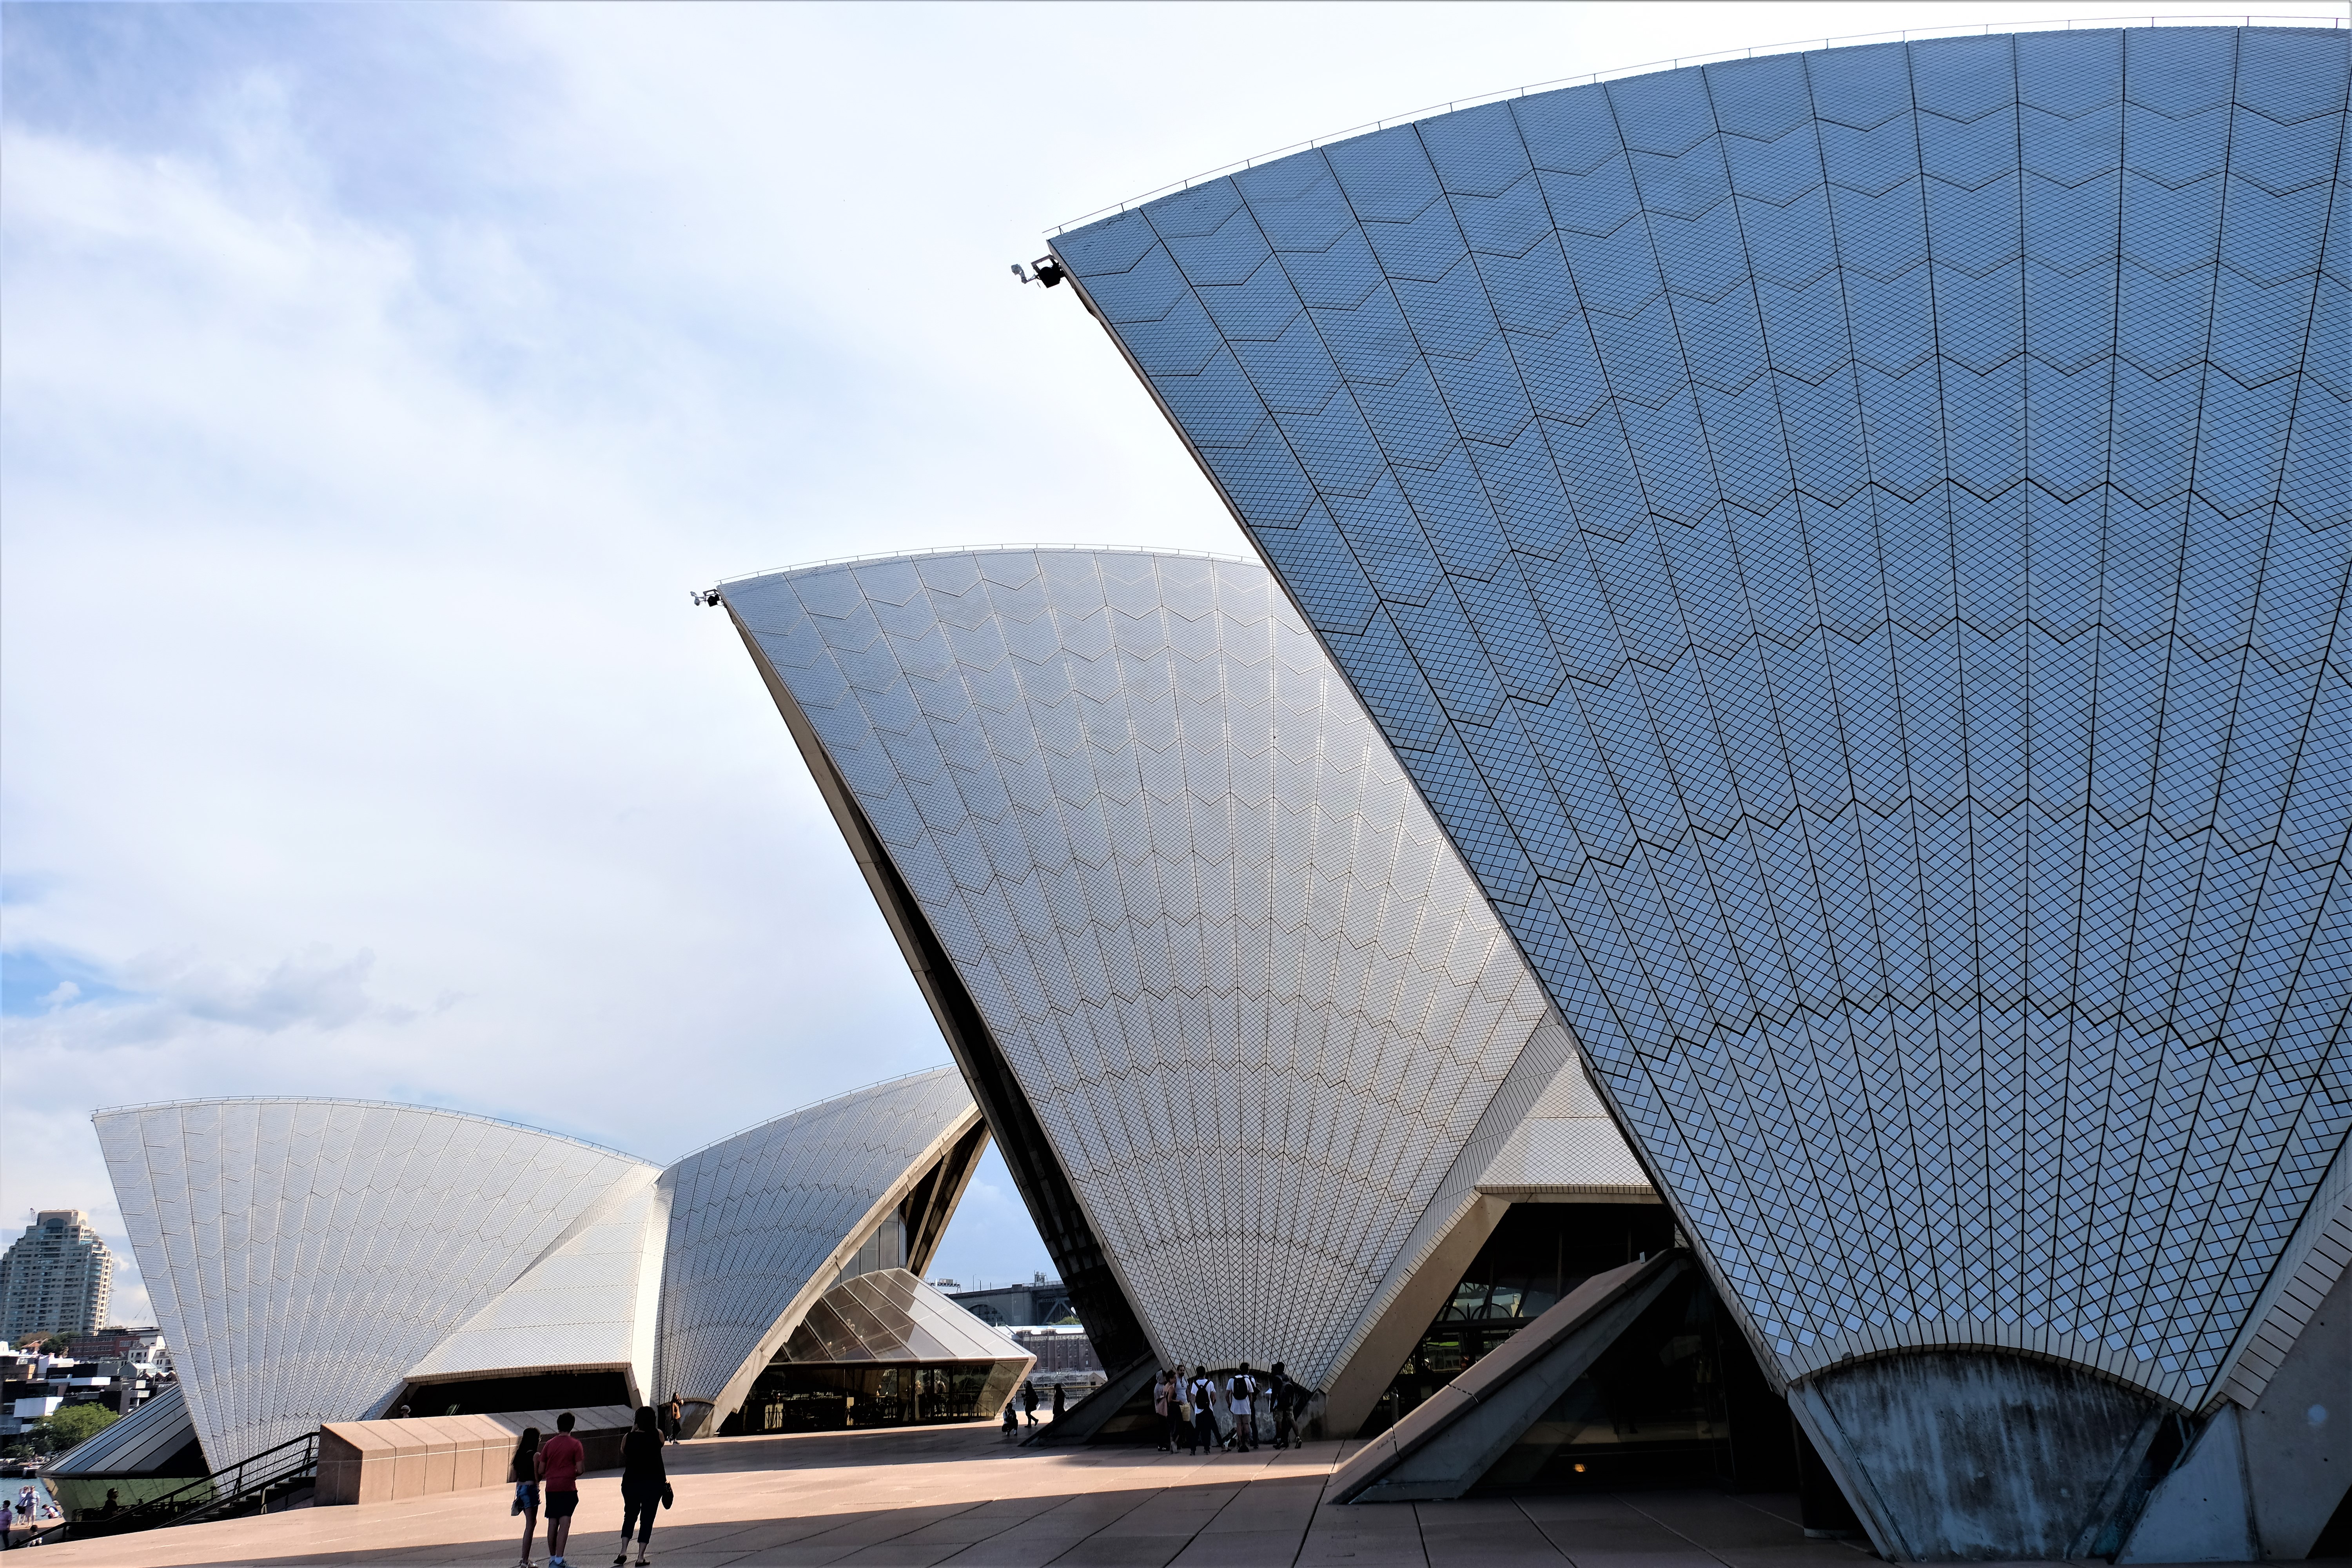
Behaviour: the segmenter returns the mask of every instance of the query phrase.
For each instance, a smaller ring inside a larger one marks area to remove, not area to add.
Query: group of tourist
[[[1182,1364],[1160,1372],[1153,1388],[1153,1408],[1165,1426],[1159,1451],[1171,1453],[1181,1445],[1188,1455],[1223,1450],[1229,1452],[1255,1451],[1269,1437],[1276,1450],[1299,1445],[1297,1421],[1312,1394],[1287,1375],[1285,1363],[1276,1362],[1263,1378],[1244,1361],[1232,1372],[1214,1372],[1202,1365],[1187,1370]]]
[[[1033,1427],[1039,1425],[1036,1413],[1041,1398],[1035,1381],[1031,1379],[1025,1381],[1015,1395],[1006,1401],[1002,1413],[1002,1429],[1006,1441],[1012,1440],[1022,1426],[1022,1416],[1025,1412],[1026,1425]],[[1052,1389],[1051,1412],[1054,1420],[1059,1422],[1066,1411],[1066,1388],[1057,1382]]]
[[[537,1426],[524,1429],[510,1462],[509,1480],[516,1487],[510,1512],[525,1519],[518,1568],[532,1568],[531,1548],[543,1500],[547,1521],[548,1568],[568,1568],[566,1551],[579,1498],[578,1479],[586,1463],[585,1447],[574,1434],[575,1415],[568,1410],[558,1416],[556,1435],[543,1441]],[[656,1510],[672,1505],[675,1494],[667,1479],[664,1453],[664,1423],[651,1405],[638,1409],[621,1446],[621,1492],[623,1514],[619,1549],[611,1563],[617,1567],[629,1562],[628,1543],[634,1532],[636,1543],[635,1568],[647,1568],[649,1540]],[[674,1442],[677,1427],[677,1401],[674,1398],[667,1426]]]
[[[40,1497],[35,1486],[28,1484],[22,1487],[13,1503],[0,1497],[0,1551],[15,1546],[15,1531],[19,1529],[31,1529],[60,1517],[60,1509]],[[110,1503],[115,1499],[115,1491],[110,1488]]]

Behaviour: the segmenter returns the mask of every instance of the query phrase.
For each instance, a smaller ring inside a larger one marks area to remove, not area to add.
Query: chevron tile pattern
[[[617,1181],[653,1167],[623,1154],[541,1131],[440,1110],[342,1100],[244,1100],[188,1102],[100,1111],[93,1118],[114,1189],[205,1453],[215,1470],[331,1422],[369,1416],[400,1389],[408,1370],[503,1290]]]
[[[1266,572],[1257,564],[1141,552],[1045,549],[934,555],[775,574],[724,585],[724,596],[885,847],[977,1003],[1159,1351],[1187,1363],[1284,1359],[1312,1384],[1339,1368],[1408,1274],[1475,1197],[1476,1179],[1570,1057],[1566,1030],[1378,731]]]
[[[715,1398],[743,1373],[751,1358],[782,1342],[794,1326],[781,1317],[838,1248],[860,1239],[868,1218],[921,1156],[976,1113],[971,1098],[956,1068],[942,1067],[824,1100],[727,1138],[681,1159],[662,1176],[669,1194],[669,1218],[656,1361],[658,1397]]]
[[[1787,1375],[1903,1344],[2004,1344],[2089,1363],[2188,1406],[2207,1397],[2352,1119],[2352,884],[2342,865],[2351,806],[2352,205],[2342,187],[2347,35],[2339,29],[2154,27],[1972,37],[1822,51],[1657,73],[1472,108],[1260,164],[1060,236],[1055,247],[1371,710],[1580,1037],[1699,1244]]]

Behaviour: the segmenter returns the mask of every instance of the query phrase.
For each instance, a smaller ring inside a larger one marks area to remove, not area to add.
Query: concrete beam
[[[1108,1374],[1105,1383],[1073,1405],[1066,1406],[1060,1416],[1024,1436],[1023,1447],[1060,1447],[1089,1442],[1160,1369],[1151,1357],[1144,1356]]]
[[[2241,1417],[2252,1511],[2262,1554],[2265,1558],[2303,1559],[2352,1484],[2352,1268],[2339,1275],[2254,1403]]]
[[[2258,1554],[2252,1526],[2252,1514],[2237,1408],[2226,1405],[2218,1417],[2209,1424],[2179,1464],[2155,1485],[2124,1548],[2116,1559],[2117,1564],[2224,1562],[2247,1562]]]
[[[1328,1495],[1336,1502],[1411,1501],[1458,1498],[1483,1477],[1508,1448],[1675,1280],[1696,1265],[1688,1250],[1673,1249],[1592,1278],[1352,1456],[1334,1472]]]

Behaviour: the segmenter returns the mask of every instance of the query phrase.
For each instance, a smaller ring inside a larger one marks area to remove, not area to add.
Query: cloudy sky
[[[0,924],[6,1031],[0,1063],[0,1220],[12,1231],[37,1206],[89,1208],[125,1257],[118,1317],[148,1310],[87,1118],[95,1106],[210,1095],[341,1095],[441,1104],[558,1130],[660,1160],[817,1097],[946,1060],[944,1047],[740,643],[688,593],[735,573],[846,554],[988,541],[1072,541],[1247,549],[1107,340],[1072,297],[1013,282],[1048,226],[1227,162],[1435,102],[1706,48],[2066,13],[2065,4],[837,6],[7,5],[0,14]],[[1048,1263],[1000,1164],[991,1161],[947,1239],[941,1271],[1003,1281]]]

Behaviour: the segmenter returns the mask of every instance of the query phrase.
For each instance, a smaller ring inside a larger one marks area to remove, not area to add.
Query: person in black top
[[[1296,1413],[1298,1386],[1287,1374],[1285,1363],[1277,1361],[1270,1368],[1269,1381],[1274,1414],[1274,1446],[1278,1450],[1297,1445]]]
[[[535,1460],[541,1436],[537,1426],[527,1426],[521,1433],[510,1461],[508,1479],[516,1489],[509,1514],[522,1517],[525,1521],[517,1568],[531,1568],[531,1547],[538,1522],[541,1504],[541,1491]]]
[[[628,1562],[627,1542],[634,1528],[637,1542],[636,1568],[646,1568],[648,1543],[656,1512],[664,1505],[667,1487],[662,1439],[656,1410],[650,1405],[638,1409],[633,1428],[623,1437],[621,1489],[624,1514],[620,1550],[612,1562],[616,1566]]]

